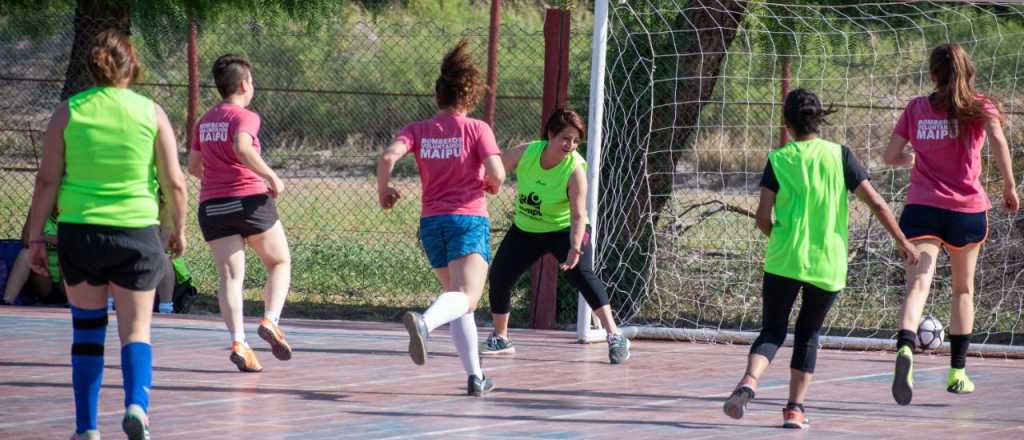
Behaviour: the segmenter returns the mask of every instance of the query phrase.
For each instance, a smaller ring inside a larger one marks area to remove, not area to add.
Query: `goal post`
[[[749,342],[760,329],[763,256],[766,239],[753,227],[759,182],[770,149],[778,147],[783,87],[811,89],[836,110],[820,135],[850,148],[869,171],[874,186],[899,215],[909,182],[909,169],[885,166],[880,156],[906,103],[933,90],[926,68],[930,49],[947,41],[963,44],[975,63],[978,90],[1001,101],[1008,122],[1005,128],[1018,178],[1024,174],[1024,133],[1019,128],[1024,106],[1024,3],[1009,1],[826,2],[718,0],[596,0],[595,5],[588,135],[588,207],[595,248],[595,271],[606,284],[616,318],[631,336],[723,342]],[[904,269],[892,241],[864,204],[850,198],[847,288],[839,295],[823,330],[822,345],[858,349],[892,348],[905,291]],[[995,207],[989,214],[989,235],[977,265],[973,351],[1017,357],[1024,344],[1024,218],[1001,211],[1001,177],[987,147],[983,151],[982,181]],[[949,259],[940,256],[926,311],[948,326],[952,310]],[[594,339],[593,318],[581,300],[577,324],[578,340]]]
[[[588,220],[591,227],[591,242],[593,246],[592,259],[597,259],[599,237],[598,233],[600,177],[603,125],[605,64],[607,48],[606,38],[609,0],[595,0],[595,7],[592,44],[592,56],[589,103],[588,107],[587,160],[587,203]],[[595,342],[605,339],[605,333],[595,321],[592,311],[583,297],[579,294],[577,304],[577,339],[581,342]]]

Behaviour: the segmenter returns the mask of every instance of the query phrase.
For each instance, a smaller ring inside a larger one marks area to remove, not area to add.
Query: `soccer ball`
[[[921,319],[917,333],[917,345],[923,350],[933,350],[939,348],[943,342],[944,336],[943,326],[938,319],[930,315],[926,315]]]

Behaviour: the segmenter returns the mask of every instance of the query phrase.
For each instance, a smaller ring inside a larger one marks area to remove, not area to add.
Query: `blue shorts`
[[[912,204],[905,206],[899,221],[900,228],[906,237],[911,240],[917,240],[936,239],[941,241],[944,246],[956,249],[970,245],[984,242],[987,237],[987,212],[971,213],[965,213],[929,206]]]
[[[439,215],[420,219],[419,237],[432,268],[445,268],[452,261],[474,253],[480,254],[486,262],[490,263],[490,226],[488,217],[467,215]]]

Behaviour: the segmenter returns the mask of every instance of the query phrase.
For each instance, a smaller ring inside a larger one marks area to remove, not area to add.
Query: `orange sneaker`
[[[258,330],[258,335],[268,343],[271,347],[273,355],[279,360],[284,361],[290,360],[292,356],[292,349],[285,339],[284,333],[279,326],[268,319],[262,318]]]
[[[803,412],[795,408],[787,408],[789,407],[783,409],[783,417],[784,419],[783,428],[800,429],[805,429],[810,427],[810,422]]]
[[[240,371],[245,372],[261,372],[262,368],[253,350],[243,343],[239,342],[233,342],[231,348],[230,361],[235,364]]]

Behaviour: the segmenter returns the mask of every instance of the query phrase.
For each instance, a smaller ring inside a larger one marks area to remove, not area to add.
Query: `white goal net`
[[[1016,3],[916,2],[903,3],[831,2],[688,1],[684,0],[612,0],[608,7],[604,75],[600,122],[603,134],[599,149],[599,170],[597,269],[608,285],[616,316],[627,325],[644,327],[648,334],[689,335],[722,341],[760,330],[762,261],[766,240],[754,227],[753,213],[768,150],[781,145],[781,105],[784,89],[809,88],[837,110],[821,136],[850,147],[869,170],[874,185],[899,215],[907,188],[909,171],[884,165],[880,157],[903,106],[914,97],[931,93],[926,60],[933,46],[956,41],[966,48],[977,66],[977,88],[1002,101],[1009,123],[1005,128],[1019,181],[1024,169],[1024,135],[1019,128],[1024,107],[1024,5]],[[905,289],[903,266],[888,235],[863,204],[851,200],[848,287],[841,293],[826,323],[830,341],[877,341],[880,347],[893,337]],[[996,344],[1001,351],[1014,351],[1024,344],[1024,217],[1014,218],[998,207],[989,213],[990,231],[977,268],[975,343]],[[950,309],[950,272],[947,258],[941,257],[926,312],[948,324]],[[983,179],[994,205],[1001,206],[1001,179],[985,147]],[[682,333],[657,329],[690,329]]]

